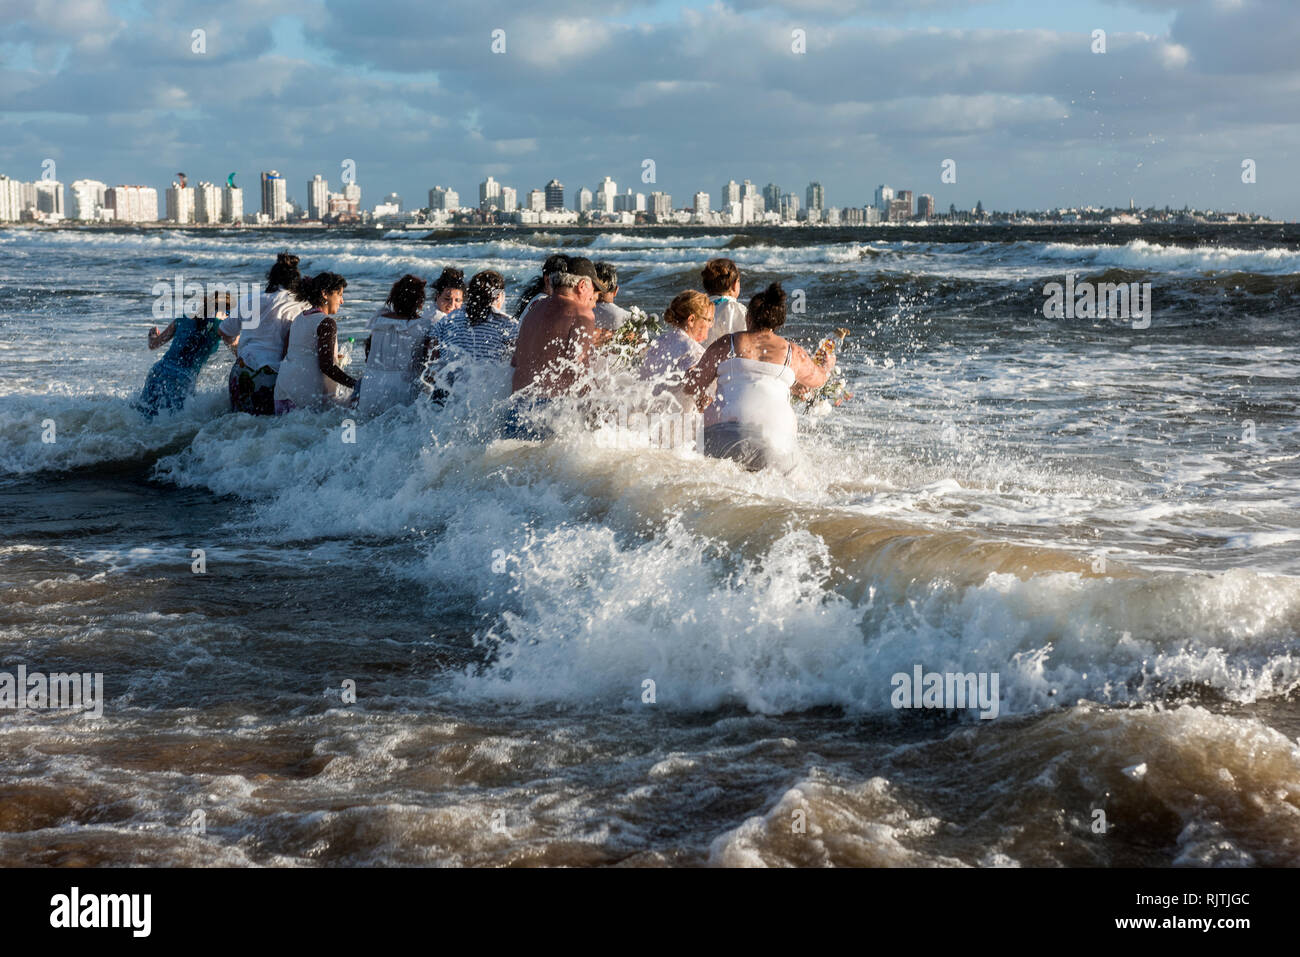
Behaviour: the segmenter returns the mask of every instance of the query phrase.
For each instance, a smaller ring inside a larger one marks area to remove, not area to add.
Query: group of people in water
[[[228,380],[231,410],[258,416],[354,405],[360,415],[372,415],[427,394],[440,402],[448,395],[434,376],[451,361],[497,364],[510,371],[512,397],[502,435],[514,438],[542,438],[535,412],[557,398],[587,393],[594,361],[631,314],[614,303],[620,289],[615,266],[560,254],[547,257],[540,273],[521,294],[513,314],[506,311],[506,282],[499,272],[483,269],[466,282],[462,270],[447,266],[432,285],[410,273],[395,281],[384,303],[368,321],[363,375],[358,379],[346,370],[336,321],[348,282],[335,272],[301,275],[298,257],[285,252],[271,266],[255,323],[234,314],[229,296],[209,295],[200,309],[148,334],[149,348],[170,347],[150,371],[137,405],[146,416],[183,407],[203,367],[224,342],[236,355]],[[637,374],[703,416],[702,453],[732,459],[753,470],[769,467],[788,472],[797,463],[797,420],[790,398],[821,388],[835,365],[834,354],[813,360],[803,348],[778,334],[786,319],[786,296],[778,282],[741,304],[739,270],[731,259],[711,259],[700,273],[704,291],[689,290],[674,297],[662,317],[669,328],[649,344]],[[432,316],[424,315],[430,291],[433,297]]]

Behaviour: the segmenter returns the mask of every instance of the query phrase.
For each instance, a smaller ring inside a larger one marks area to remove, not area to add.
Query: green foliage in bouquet
[[[663,332],[665,327],[659,315],[646,313],[638,307],[633,306],[629,310],[629,318],[615,330],[608,347],[612,356],[618,363],[631,367],[639,366],[651,341]]]

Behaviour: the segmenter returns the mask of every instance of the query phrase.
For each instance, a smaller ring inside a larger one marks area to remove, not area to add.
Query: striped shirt
[[[433,327],[433,334],[440,348],[463,353],[475,359],[503,362],[511,358],[518,333],[519,322],[504,312],[495,311],[482,323],[470,326],[465,310],[461,307],[436,322]]]

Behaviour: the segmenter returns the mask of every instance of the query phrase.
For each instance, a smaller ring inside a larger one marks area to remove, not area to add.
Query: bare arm
[[[174,337],[175,331],[175,321],[171,321],[160,333],[156,326],[150,330],[148,334],[148,348],[152,350],[156,349],[167,343]]]
[[[333,318],[327,317],[322,319],[317,329],[317,357],[319,370],[329,379],[350,388],[355,388],[356,380],[343,371],[336,363],[337,331],[336,324]]]
[[[824,385],[835,365],[836,357],[832,352],[825,365],[816,364],[801,346],[792,343],[792,357],[791,366],[795,373],[796,381],[794,391],[798,394],[817,389]]]
[[[716,379],[718,366],[729,350],[729,337],[723,336],[709,346],[699,360],[686,374],[684,381],[684,388],[687,393],[695,396],[698,409],[702,410],[710,403],[710,398],[707,394],[707,389]]]

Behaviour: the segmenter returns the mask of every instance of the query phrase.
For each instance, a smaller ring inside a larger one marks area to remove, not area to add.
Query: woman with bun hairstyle
[[[331,272],[323,272],[300,283],[302,297],[309,307],[292,323],[285,357],[280,369],[275,388],[275,413],[282,414],[297,408],[321,409],[344,403],[337,391],[338,384],[353,389],[357,382],[338,365],[336,314],[341,306],[347,282],[342,276]]]
[[[789,399],[792,389],[820,389],[835,365],[833,353],[825,365],[814,363],[804,349],[777,334],[786,320],[786,296],[778,282],[752,298],[746,313],[747,331],[728,334],[709,345],[700,361],[686,376],[685,391],[694,395],[704,414],[703,451],[707,456],[733,459],[752,471],[772,467],[786,474],[798,464],[797,420]],[[716,398],[706,406],[708,387],[716,382]]]
[[[299,257],[286,251],[279,254],[268,273],[265,291],[261,294],[259,315],[256,322],[245,322],[233,311],[219,326],[220,339],[236,351],[236,360],[230,374],[228,383],[232,410],[261,415],[274,415],[274,395],[278,373],[286,352],[290,329],[294,319],[304,311],[306,303],[296,295],[302,278],[299,272]]]
[[[409,274],[403,276],[392,286],[384,307],[372,322],[370,336],[366,341],[366,364],[358,391],[358,412],[367,415],[380,413],[393,405],[410,403],[417,395],[420,376],[433,352],[432,323],[420,315],[426,299],[426,281]]]
[[[677,397],[684,407],[689,407],[691,402],[682,385],[686,373],[698,362],[705,352],[703,344],[708,335],[714,320],[715,306],[704,293],[692,290],[683,292],[674,298],[662,317],[669,327],[650,344],[638,372],[642,380],[661,380],[654,390],[655,396],[667,391]]]

